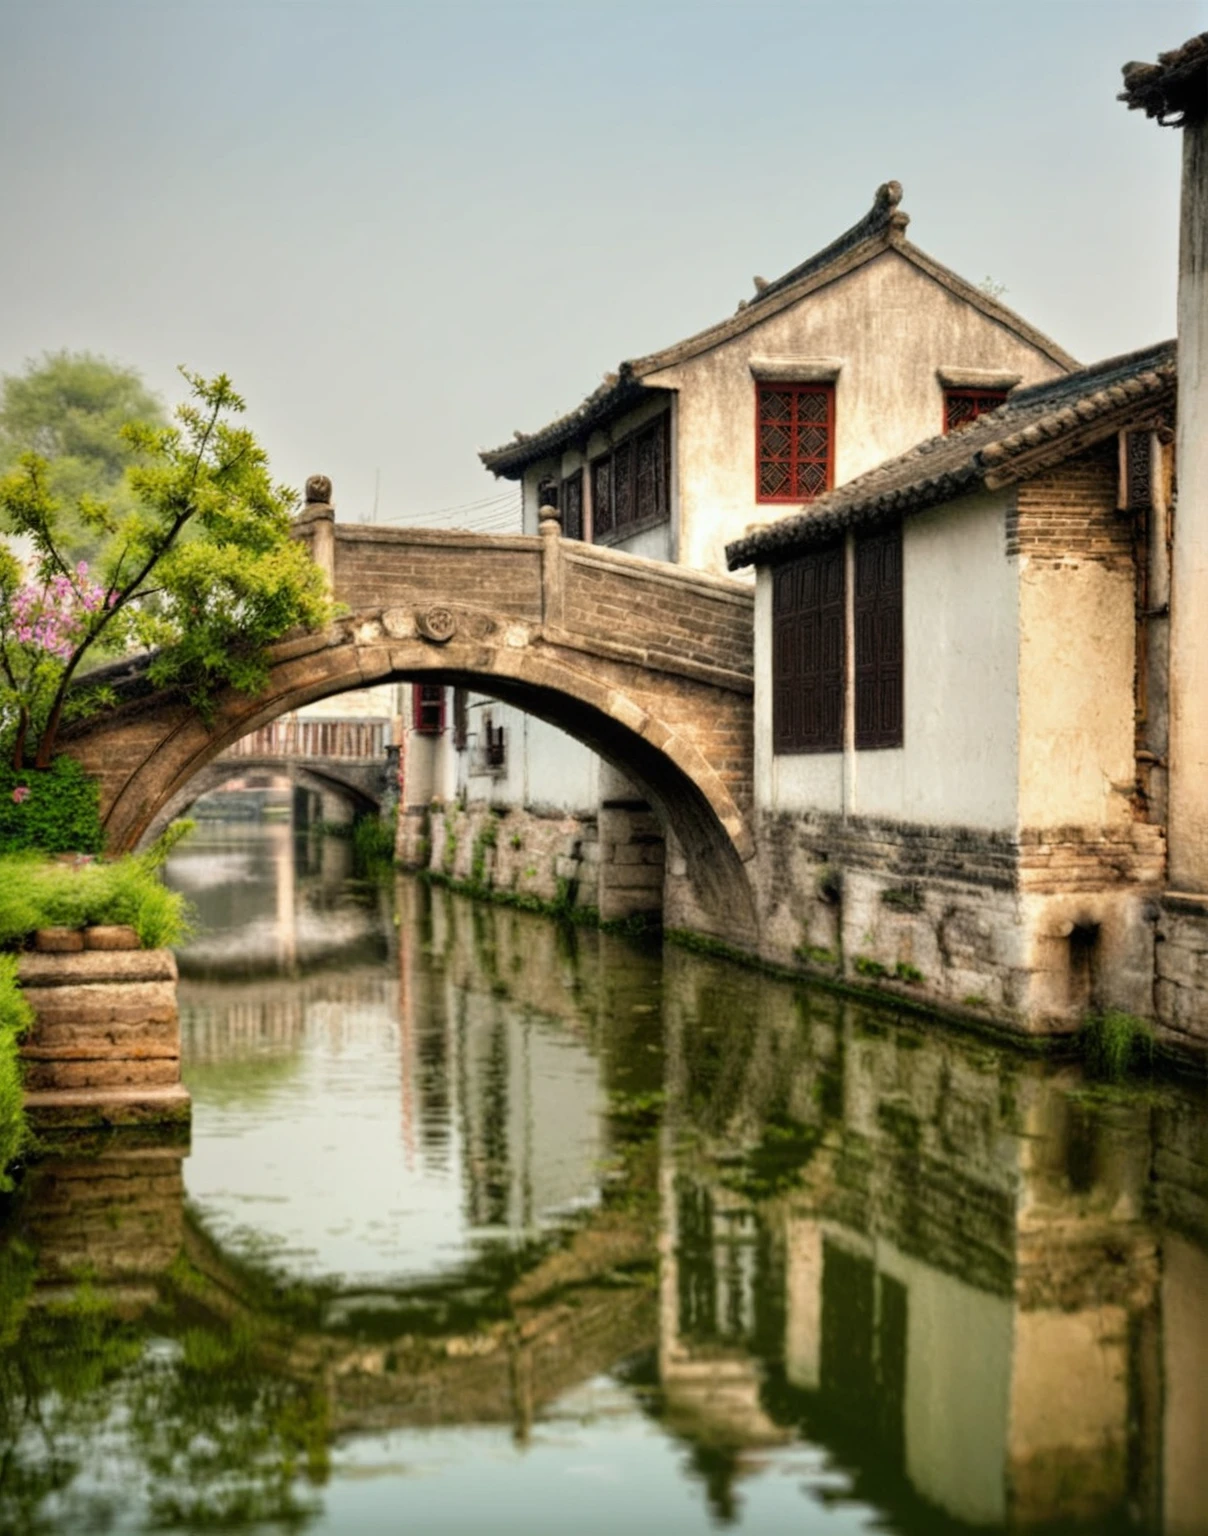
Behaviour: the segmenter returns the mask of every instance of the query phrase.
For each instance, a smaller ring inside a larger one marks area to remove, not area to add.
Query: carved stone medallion
[[[416,618],[417,628],[422,637],[438,644],[444,644],[452,638],[457,628],[457,620],[452,610],[444,605],[435,605],[422,612],[417,612]]]

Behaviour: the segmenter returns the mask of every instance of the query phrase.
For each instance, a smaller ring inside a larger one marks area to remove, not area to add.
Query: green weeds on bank
[[[1156,1038],[1151,1025],[1144,1020],[1120,1010],[1109,1010],[1086,1018],[1079,1033],[1079,1042],[1088,1076],[1103,1082],[1120,1083],[1132,1077],[1150,1074],[1153,1068],[1156,1049]]]
[[[28,1132],[23,1106],[23,1091],[18,1051],[20,1038],[33,1022],[33,1011],[21,992],[17,982],[17,956],[0,954],[0,1191],[11,1190],[12,1180],[8,1170],[26,1147]]]

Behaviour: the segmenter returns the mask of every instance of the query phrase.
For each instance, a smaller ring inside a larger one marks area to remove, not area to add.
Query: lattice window
[[[614,527],[613,500],[613,462],[610,454],[594,461],[591,468],[591,490],[592,530],[595,539],[611,534]]]
[[[841,543],[813,551],[773,570],[773,748],[777,753],[799,753],[840,750],[842,743],[845,654],[844,592],[844,551]]]
[[[562,533],[564,537],[580,540],[583,538],[583,470],[578,470],[562,480],[560,500]]]
[[[902,539],[900,526],[887,532],[857,538],[855,546],[855,732],[857,748],[885,748],[903,745],[903,648]]]
[[[1002,390],[949,389],[944,391],[944,432],[948,433],[970,424],[982,415],[997,409],[1007,398],[1007,392]]]
[[[426,735],[439,735],[445,730],[445,687],[439,684],[424,683],[413,685],[413,722],[416,733]]]
[[[591,467],[592,505],[592,537],[597,540],[625,535],[667,519],[670,515],[670,471],[668,415],[664,413],[615,444],[610,453],[594,460]]]
[[[833,484],[833,437],[834,391],[830,384],[776,384],[757,384],[757,474],[756,499],[761,502],[797,502],[813,500]]]

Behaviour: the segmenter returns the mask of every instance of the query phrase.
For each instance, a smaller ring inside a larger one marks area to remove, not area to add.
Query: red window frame
[[[445,728],[445,686],[438,684],[418,683],[413,685],[413,724],[415,732],[422,735],[441,735]]]
[[[1006,401],[1008,392],[1004,390],[953,388],[944,390],[944,435],[972,424],[980,416],[996,409]]]
[[[834,485],[834,384],[826,383],[757,382],[755,392],[755,500],[762,504],[798,504],[815,499]]]

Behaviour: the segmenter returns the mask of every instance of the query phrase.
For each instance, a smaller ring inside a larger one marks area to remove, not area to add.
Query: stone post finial
[[[562,532],[561,523],[561,513],[555,506],[547,504],[540,507],[538,515],[540,533],[546,537],[559,536]]]
[[[305,502],[308,507],[321,505],[326,506],[332,505],[332,482],[328,476],[320,474],[308,476],[305,486]]]

